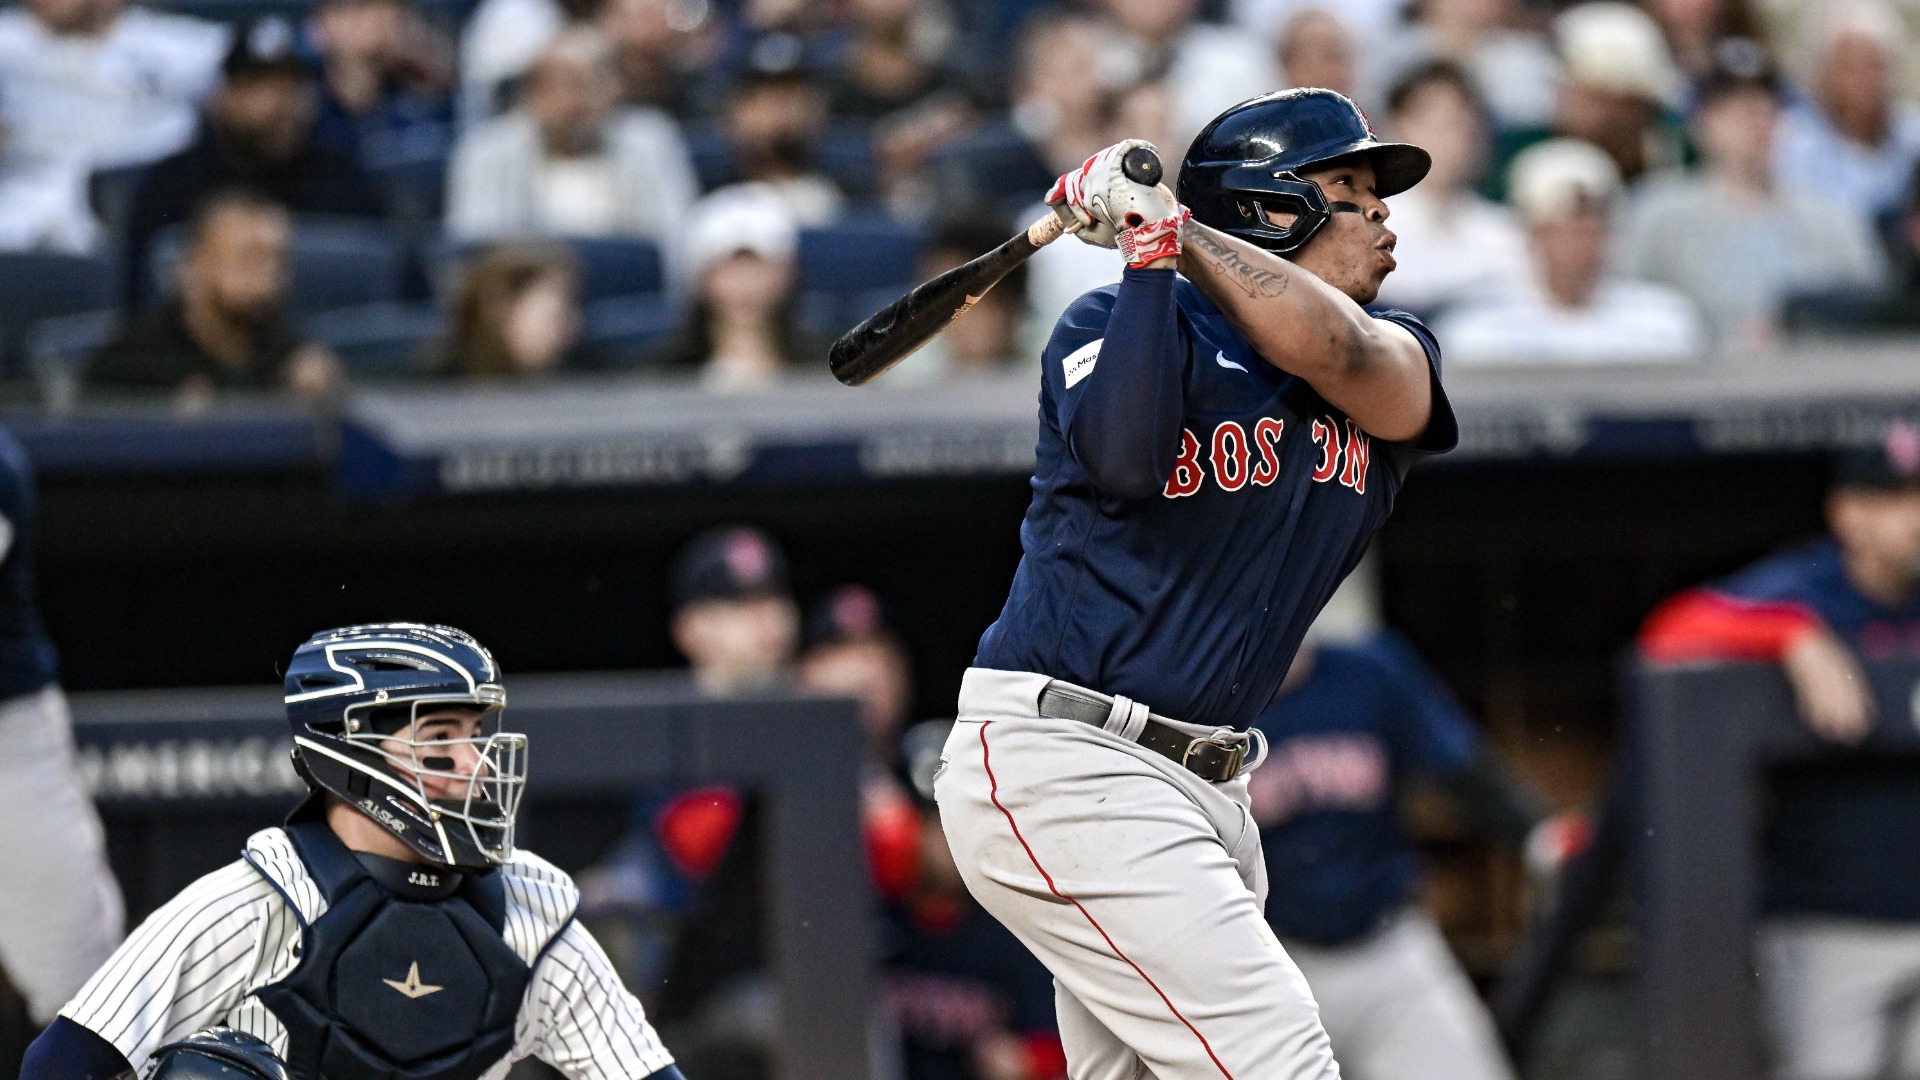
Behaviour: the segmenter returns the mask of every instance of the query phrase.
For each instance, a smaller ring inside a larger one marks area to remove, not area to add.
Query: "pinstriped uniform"
[[[255,1035],[285,1055],[288,1034],[253,993],[288,976],[297,965],[301,930],[325,913],[326,901],[283,830],[275,827],[252,835],[240,860],[198,880],[145,920],[60,1013],[112,1043],[138,1071],[165,1042],[219,1023]],[[501,1080],[514,1060],[536,1056],[575,1080],[636,1080],[673,1064],[637,1001],[624,987],[598,943],[572,919],[579,893],[567,874],[524,850],[499,870],[507,903],[503,939],[532,970],[517,1019],[513,1050],[485,1073],[481,1080]],[[396,957],[395,979],[409,974]]]

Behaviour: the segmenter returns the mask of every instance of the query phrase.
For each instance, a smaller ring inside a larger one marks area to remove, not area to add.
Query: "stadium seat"
[[[799,244],[800,318],[811,331],[833,336],[855,324],[872,311],[874,296],[882,296],[882,303],[905,292],[914,283],[921,238],[916,229],[892,219],[875,215],[862,215],[823,228],[802,231]]]
[[[665,290],[664,264],[658,245],[644,238],[574,238],[558,240],[573,249],[581,262],[581,298],[584,303],[642,294],[659,294]],[[459,272],[468,261],[501,241],[473,242],[440,238],[424,244],[430,276],[437,292],[451,298],[458,286]]]
[[[289,310],[297,316],[352,306],[394,301],[400,298],[407,258],[406,246],[399,230],[391,224],[376,221],[318,217],[299,218],[293,243]],[[141,295],[158,298],[173,295],[173,270],[184,241],[183,226],[171,226],[155,236],[147,268],[152,286]]]
[[[672,336],[679,326],[680,311],[657,292],[602,298],[585,306],[581,343],[581,367],[602,370],[631,369],[643,363],[649,354]]]
[[[439,311],[431,305],[396,303],[377,303],[319,313],[307,319],[304,325],[307,338],[329,347],[339,355],[351,379],[376,379],[432,375],[439,365],[434,346],[444,334],[444,322]]]
[[[44,319],[111,307],[114,301],[116,279],[112,261],[106,257],[24,252],[0,253],[0,357],[9,367],[30,327]]]

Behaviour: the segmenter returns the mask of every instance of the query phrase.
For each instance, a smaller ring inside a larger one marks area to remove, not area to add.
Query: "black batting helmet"
[[[291,1080],[287,1068],[274,1054],[270,1046],[257,1037],[224,1027],[215,1027],[202,1030],[159,1048],[153,1056],[154,1066],[148,1080]]]
[[[1263,95],[1230,108],[1203,128],[1188,150],[1180,172],[1177,197],[1200,222],[1284,256],[1300,249],[1326,223],[1332,210],[1315,184],[1298,176],[1300,169],[1351,155],[1367,154],[1375,170],[1377,195],[1383,198],[1405,191],[1425,176],[1432,162],[1427,152],[1411,144],[1379,142],[1359,107],[1339,92],[1316,88],[1295,88]],[[1268,210],[1295,216],[1291,225],[1277,225],[1268,216]]]

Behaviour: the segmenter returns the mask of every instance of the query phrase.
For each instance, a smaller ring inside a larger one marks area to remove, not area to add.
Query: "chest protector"
[[[305,822],[288,826],[288,835],[328,904],[324,914],[302,928],[299,963],[288,976],[254,994],[288,1031],[287,1064],[295,1080],[475,1080],[509,1053],[530,969],[502,937],[507,905],[498,875],[464,876],[452,889],[421,888],[418,898],[404,895],[375,880],[323,823]]]

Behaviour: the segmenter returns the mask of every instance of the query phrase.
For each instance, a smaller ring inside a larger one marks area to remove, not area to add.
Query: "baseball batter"
[[[1200,132],[1181,167],[1179,195],[1127,181],[1118,164],[1134,141],[1106,149],[1057,183],[1050,199],[1076,215],[1082,238],[1115,244],[1129,264],[1120,283],[1085,294],[1063,314],[1045,351],[1034,497],[1022,529],[1024,554],[1005,607],[966,674],[936,796],[957,863],[976,898],[1044,961],[1055,977],[1060,1028],[1073,1080],[1133,1080],[1144,1069],[1163,1080],[1338,1077],[1309,988],[1263,918],[1266,881],[1258,831],[1248,813],[1247,774],[1265,753],[1247,729],[1273,696],[1306,629],[1382,523],[1413,460],[1452,447],[1457,427],[1440,385],[1438,344],[1413,316],[1363,311],[1394,264],[1385,198],[1418,183],[1430,164],[1422,149],[1377,141],[1357,107],[1333,91],[1299,88],[1230,108]]]
[[[377,624],[318,633],[295,651],[284,683],[298,769],[313,790],[285,825],[254,834],[239,860],[197,881],[149,917],[65,1007],[27,1053],[21,1080],[108,1080],[153,1069],[169,1080],[278,1080],[280,1072],[298,1080],[500,1080],[514,1060],[536,1056],[575,1080],[680,1080],[679,1071],[598,945],[573,917],[579,894],[566,874],[514,845],[515,817],[525,779],[526,736],[499,730],[505,692],[491,654],[461,630],[415,624]]]

